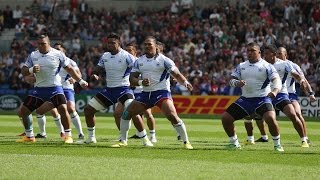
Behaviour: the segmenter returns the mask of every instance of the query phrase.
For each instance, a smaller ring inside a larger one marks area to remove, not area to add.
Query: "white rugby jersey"
[[[101,57],[99,61],[98,66],[100,66],[104,68],[106,72],[106,77],[107,87],[115,87],[128,86],[130,85],[129,78],[130,73],[132,69],[133,63],[134,63],[136,58],[132,55],[126,51],[122,49],[120,49],[120,50],[117,54],[113,55],[109,52],[105,52]]]
[[[50,48],[49,52],[47,54],[43,54],[39,52],[39,50],[34,51],[30,54],[25,63],[24,66],[30,68],[37,64],[40,65],[40,72],[34,74],[36,81],[34,85],[36,87],[48,87],[61,86],[61,78],[59,74],[60,70],[70,64],[70,63],[69,59],[65,56],[65,54],[60,51],[53,48]]]
[[[287,85],[287,83],[288,75],[292,73],[292,72],[296,72],[293,68],[291,64],[287,61],[283,61],[283,60],[277,58],[274,64],[273,65],[277,71],[281,79],[282,83],[282,87],[279,93],[284,93],[288,94]]]
[[[63,89],[74,89],[74,84],[72,84],[67,80],[72,77],[63,69],[62,68],[59,74],[61,77],[61,78]],[[76,70],[77,69],[79,69],[76,63],[76,62],[71,59],[67,57],[69,59],[71,67]]]
[[[242,90],[242,96],[249,98],[256,97],[264,97],[268,95],[271,91],[270,82],[273,78],[278,77],[279,79],[279,75],[274,67],[270,64],[261,58],[260,58],[258,62],[254,63],[250,63],[248,60],[239,64],[231,75],[239,79],[239,80],[243,80],[247,83],[241,88]]]
[[[286,84],[287,85],[288,93],[296,93],[295,83],[295,79],[292,77],[291,72],[288,76]],[[300,67],[295,63],[289,60],[285,60],[287,61],[291,64],[293,68],[300,76],[304,77],[304,74]]]
[[[158,54],[158,56],[150,58],[148,58],[144,55],[138,58],[134,65],[132,72],[137,72],[141,73],[142,78],[144,79],[148,78],[150,81],[150,85],[148,86],[143,86],[143,90],[144,92],[148,92],[160,90],[166,90],[170,91],[170,73],[177,68],[172,60],[162,54]]]

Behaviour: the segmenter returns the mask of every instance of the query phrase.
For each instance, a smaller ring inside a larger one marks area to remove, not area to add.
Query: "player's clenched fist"
[[[31,74],[40,72],[40,65],[36,64],[32,67],[28,69],[30,70],[29,71]]]

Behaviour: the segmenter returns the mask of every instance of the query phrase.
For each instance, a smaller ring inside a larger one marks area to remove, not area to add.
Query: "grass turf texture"
[[[313,145],[306,149],[300,147],[301,142],[291,122],[283,120],[279,121],[281,132],[281,138],[285,153],[278,153],[273,150],[273,141],[248,146],[242,145],[242,150],[233,151],[225,150],[228,140],[219,119],[203,119],[189,116],[184,119],[194,150],[184,150],[181,142],[177,141],[176,134],[168,121],[156,115],[157,132],[156,133],[158,141],[153,148],[144,148],[140,140],[129,140],[129,147],[116,149],[110,147],[118,137],[113,118],[100,116],[97,117],[96,133],[98,143],[94,145],[65,145],[59,137],[57,130],[51,117],[47,115],[47,130],[48,136],[47,140],[39,139],[35,144],[27,143],[23,144],[14,142],[18,139],[17,134],[23,132],[21,124],[15,115],[0,115],[0,156],[1,162],[0,169],[0,179],[123,179],[253,179],[318,179],[320,174],[319,159],[320,150],[319,135],[320,123],[312,119],[307,123],[309,135]],[[238,136],[241,142],[246,141],[246,135],[242,120],[236,122]],[[37,123],[34,117],[34,131],[38,132]],[[259,138],[258,129],[255,127],[255,139]],[[76,131],[73,130],[74,139],[77,140]],[[85,126],[83,115],[81,119],[84,128]],[[131,128],[130,135],[134,134],[135,130]],[[87,134],[86,127],[83,132]]]

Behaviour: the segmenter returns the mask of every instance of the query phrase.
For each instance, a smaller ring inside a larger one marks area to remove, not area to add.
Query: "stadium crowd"
[[[256,42],[262,47],[266,44],[274,44],[278,46],[284,46],[288,51],[290,60],[300,65],[310,83],[315,91],[316,96],[320,96],[320,2],[314,1],[284,0],[280,1],[272,0],[252,0],[247,4],[238,2],[230,5],[227,0],[219,4],[214,4],[201,8],[195,5],[192,0],[174,0],[164,9],[145,9],[141,8],[136,11],[131,9],[121,12],[117,12],[111,8],[92,9],[84,0],[79,1],[73,0],[60,2],[45,0],[39,1],[35,0],[27,8],[22,9],[18,6],[13,9],[8,5],[0,11],[0,31],[6,28],[15,29],[15,38],[11,43],[10,51],[2,53],[0,59],[0,84],[11,89],[26,89],[31,87],[23,79],[21,73],[21,67],[30,52],[34,50],[36,45],[34,39],[38,35],[47,33],[52,40],[61,41],[68,49],[67,56],[76,61],[81,71],[83,79],[88,80],[90,89],[101,88],[105,85],[105,82],[90,81],[90,77],[100,57],[105,50],[106,36],[111,32],[116,32],[121,35],[123,46],[133,42],[140,46],[146,36],[152,35],[165,45],[164,54],[174,60],[182,73],[192,84],[194,88],[190,94],[182,83],[171,86],[173,94],[192,95],[238,95],[242,92],[237,88],[231,88],[228,83],[231,72],[240,62],[247,58],[246,45],[251,42]]]

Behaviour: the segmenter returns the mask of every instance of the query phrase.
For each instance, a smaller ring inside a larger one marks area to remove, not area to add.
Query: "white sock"
[[[77,112],[76,111],[71,113],[70,114],[72,122],[76,129],[78,133],[78,135],[82,134],[83,135],[82,127],[81,123],[80,118]]]
[[[146,130],[144,129],[143,131],[139,132],[138,131],[138,136],[141,138],[145,138],[143,137],[147,136]]]
[[[303,141],[306,142],[307,142],[308,137],[307,139],[307,137],[302,137],[301,139],[302,143]]]
[[[239,146],[240,144],[236,134],[233,136],[229,137],[230,141],[230,143],[235,144],[233,145]]]
[[[149,131],[150,135],[151,138],[155,138],[156,132],[155,130],[151,130]]]
[[[87,128],[88,132],[88,137],[90,138],[94,138],[95,136],[95,127],[89,127]]]
[[[40,130],[40,134],[43,136],[47,135],[46,134],[45,126],[46,124],[46,117],[47,116],[43,115],[38,114],[37,117],[38,125]]]
[[[64,127],[63,126],[61,122],[61,118],[59,114],[58,116],[53,118],[54,121],[59,131],[60,132],[65,133]]]
[[[274,142],[274,146],[280,146],[280,135],[276,136],[272,136],[273,142]]]
[[[65,130],[65,135],[71,137],[72,137],[71,129],[65,129],[64,132]]]
[[[33,129],[28,129],[30,130],[25,130],[26,136],[27,137],[34,137]]]
[[[188,137],[185,125],[182,120],[179,122],[180,123],[174,125],[174,127],[179,134],[180,134],[181,138],[182,139],[184,143],[189,143]]]
[[[249,142],[254,142],[254,136],[247,136],[248,143]]]
[[[262,139],[267,140],[268,140],[268,135],[261,135]]]
[[[132,120],[125,120],[121,118],[120,123],[120,128],[121,140],[127,142],[128,136],[128,131],[130,127],[130,123],[131,125],[130,121]]]

